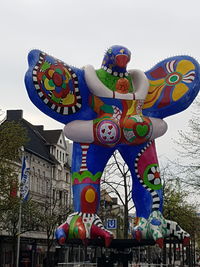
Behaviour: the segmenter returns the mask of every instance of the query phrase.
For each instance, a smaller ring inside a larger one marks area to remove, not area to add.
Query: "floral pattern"
[[[143,179],[144,177],[144,183],[150,188],[156,190],[161,189],[162,185],[161,183],[160,172],[158,164],[154,163],[156,164],[151,164],[147,166],[144,172]]]
[[[65,67],[61,66],[51,65],[49,64],[48,68],[46,68],[42,77],[43,83],[44,88],[48,91],[49,91],[49,95],[54,101],[58,103],[69,104],[73,104],[75,100],[75,98],[73,92],[74,90],[70,73],[69,72]],[[42,65],[41,69],[43,69],[46,62]]]
[[[173,102],[177,101],[181,98],[187,93],[189,89],[189,85],[194,81],[195,77],[195,67],[193,63],[188,60],[184,59],[179,61],[177,60],[173,60],[169,61],[164,64],[160,64],[154,69],[149,73],[149,80],[150,86],[149,91],[143,108],[151,108],[156,102],[157,108],[161,108],[165,107],[169,105]]]
[[[34,62],[32,73],[32,81],[34,85],[34,90],[45,105],[47,107],[53,112],[55,112],[60,115],[70,115],[74,114],[80,110],[82,106],[82,98],[80,94],[78,78],[73,68],[63,62],[44,53],[38,50],[32,51],[33,55],[36,53],[39,57],[36,62]]]

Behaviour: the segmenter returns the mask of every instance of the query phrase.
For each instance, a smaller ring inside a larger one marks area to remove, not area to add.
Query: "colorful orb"
[[[81,193],[81,211],[84,213],[96,213],[97,211],[99,201],[100,197],[99,194],[93,186],[88,185],[84,187]]]
[[[102,120],[102,121],[98,123],[96,130],[96,134],[99,141],[103,144],[114,144],[118,142],[120,138],[120,131],[119,127],[116,123],[111,120]]]
[[[94,202],[95,198],[95,193],[93,189],[88,189],[85,194],[85,198],[87,202],[91,203]]]

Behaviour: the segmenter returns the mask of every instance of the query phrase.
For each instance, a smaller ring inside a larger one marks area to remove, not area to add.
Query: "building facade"
[[[27,133],[28,140],[23,149],[23,153],[30,168],[29,179],[29,197],[36,203],[44,208],[45,212],[48,210],[49,214],[59,214],[64,215],[70,212],[71,202],[71,194],[70,159],[71,155],[70,150],[70,143],[66,140],[62,130],[44,130],[43,125],[33,125],[23,118],[23,110],[8,110],[5,120],[19,122],[26,131]],[[23,253],[28,262],[26,266],[43,266],[43,263],[47,248],[47,243],[46,241],[48,233],[45,231],[38,228],[27,232],[21,235],[21,254],[20,252],[21,261],[23,261]],[[14,259],[12,252],[12,248],[9,242],[9,234],[3,229],[0,234],[1,240],[1,266],[12,266]],[[55,244],[50,249],[53,253],[55,250]],[[18,164],[20,169],[22,164]],[[35,262],[33,263],[33,257]]]

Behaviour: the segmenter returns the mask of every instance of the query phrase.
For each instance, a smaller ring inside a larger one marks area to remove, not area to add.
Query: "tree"
[[[7,121],[0,125],[0,196],[1,194],[0,203],[0,208],[1,226],[9,235],[12,239],[12,243],[14,259],[16,258],[17,242],[18,235],[30,231],[38,230],[44,222],[43,217],[42,219],[38,205],[39,204],[30,199],[27,201],[22,201],[18,193],[20,188],[19,177],[21,173],[21,161],[22,153],[21,149],[26,143],[27,139],[26,134],[26,130],[22,127],[20,123]],[[20,204],[21,206],[21,210],[22,222],[20,234],[19,231],[18,225],[19,219],[19,214]],[[51,221],[48,217],[49,224],[51,227]],[[14,260],[14,265],[16,262]]]
[[[176,181],[168,181],[168,183],[164,183],[164,202],[163,213],[165,218],[169,220],[173,220],[177,222],[184,230],[191,234],[193,234],[193,224],[195,219],[196,221],[197,217],[197,206],[191,203],[188,203],[187,199],[189,193],[184,190],[179,180],[174,180]]]
[[[122,225],[123,223],[123,238],[127,239],[128,237],[129,221],[129,214],[130,210],[134,207],[132,201],[132,192],[131,175],[128,167],[121,157],[118,152],[115,152],[106,167],[104,171],[104,175],[103,175],[101,183],[102,183],[102,187],[107,190],[108,194],[110,194],[117,197],[120,201],[120,202],[124,209],[123,220]]]
[[[7,208],[9,201],[10,194],[14,194],[14,190],[18,188],[18,180],[20,161],[20,157],[19,152],[21,147],[25,144],[26,140],[26,133],[23,127],[19,123],[13,122],[5,122],[0,125],[0,195],[2,196],[0,200],[0,211]]]
[[[20,160],[20,156],[19,152],[21,147],[25,144],[26,140],[26,133],[23,127],[19,123],[13,122],[5,122],[0,125],[0,196],[1,194],[0,203],[0,217],[2,217],[4,213],[8,210],[10,210],[13,204],[13,196],[17,196],[16,195],[19,185],[18,180],[20,169],[21,162]]]
[[[46,257],[46,266],[54,266],[54,264],[51,259],[50,250],[55,241],[55,236],[54,236],[56,228],[64,221],[66,217],[71,211],[70,209],[66,210],[66,206],[65,203],[62,203],[62,200],[57,198],[58,197],[54,198],[51,193],[52,192],[52,188],[49,189],[43,199],[42,198],[40,203],[37,203],[38,207],[38,214],[37,214],[39,230],[45,231],[46,235],[47,252]]]
[[[14,259],[16,256],[16,250],[17,240],[18,234],[20,234],[27,231],[32,230],[31,218],[35,218],[35,207],[31,200],[26,202],[22,202],[22,209],[23,225],[21,233],[18,232],[19,210],[20,205],[21,201],[20,197],[18,193],[20,184],[19,183],[19,176],[21,172],[21,148],[26,144],[27,138],[25,129],[20,125],[22,124],[12,121],[4,121],[0,126],[0,197],[0,220],[1,228],[6,231],[12,238]]]
[[[178,150],[180,155],[181,161],[178,165],[178,170],[180,174],[181,171],[181,178],[179,174],[179,176],[185,184],[192,186],[195,190],[200,191],[200,118],[200,100],[199,98],[196,102],[196,108],[191,119],[189,121],[189,130],[185,132],[181,131],[180,132],[180,137],[178,141],[175,142],[178,144]]]
[[[179,178],[174,178],[170,179],[166,174],[171,168],[168,167],[167,171],[165,170],[165,175],[163,178],[164,182],[163,186],[164,196],[164,201],[163,214],[166,219],[176,221],[184,230],[190,234],[193,243],[197,243],[200,248],[200,218],[197,213],[198,209],[198,204],[196,204],[189,202],[189,196],[192,194],[186,190],[183,184]],[[170,177],[174,177],[171,174]]]
[[[10,202],[10,207],[3,215],[1,222],[1,226],[7,233],[12,240],[12,249],[14,257],[14,259],[16,258],[17,244],[18,235],[21,235],[29,231],[32,231],[37,228],[38,220],[38,213],[37,211],[38,209],[36,205],[31,199],[27,201],[22,202],[22,200],[17,196],[13,197],[11,197]],[[19,233],[19,230],[18,224],[19,222],[19,214],[20,204],[21,206],[21,219],[22,223],[21,228]],[[14,265],[15,267],[16,260],[14,260]]]

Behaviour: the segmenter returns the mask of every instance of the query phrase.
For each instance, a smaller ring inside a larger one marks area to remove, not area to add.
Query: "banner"
[[[24,155],[22,162],[22,167],[21,178],[20,195],[23,201],[27,201],[29,193],[29,181],[30,169],[26,161],[26,157]]]

